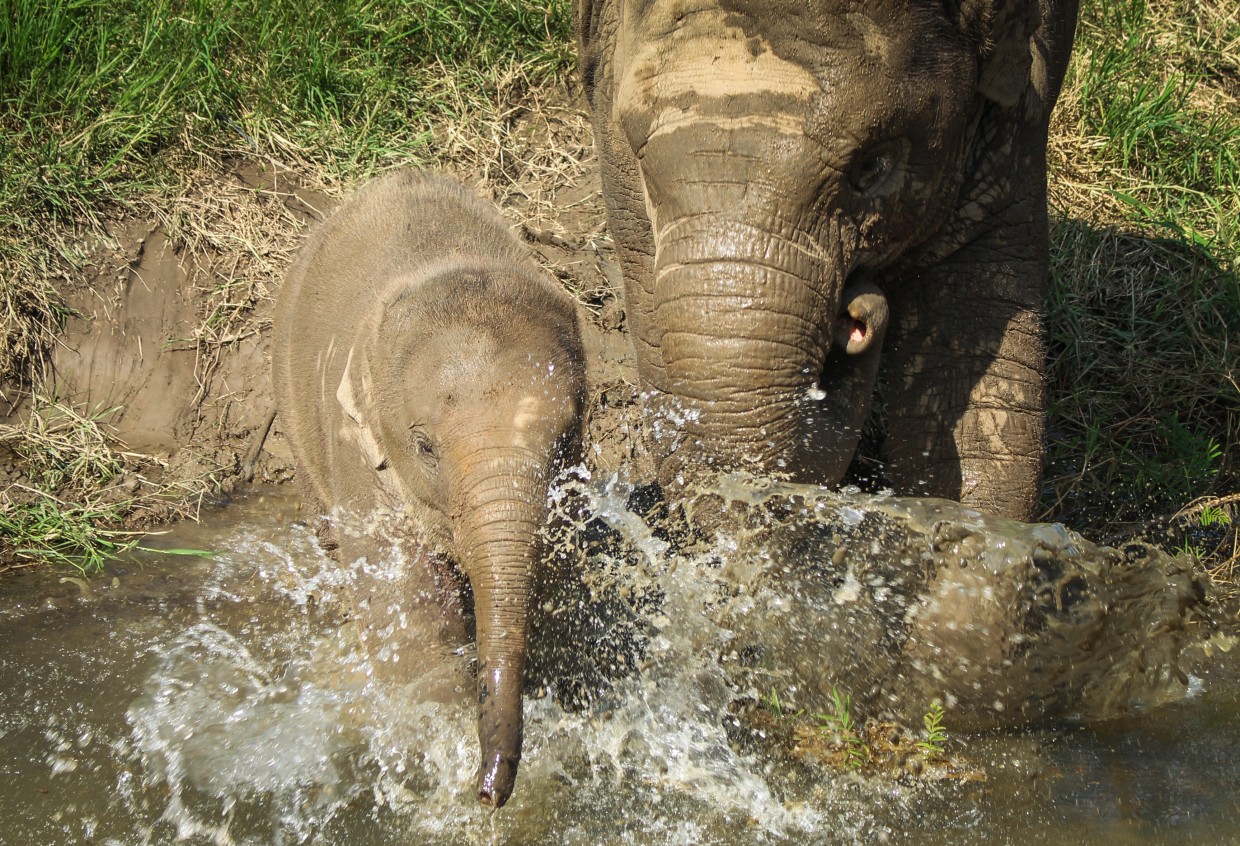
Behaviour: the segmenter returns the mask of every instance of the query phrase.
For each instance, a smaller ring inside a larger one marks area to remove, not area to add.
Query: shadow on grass
[[[1042,503],[1044,519],[1060,521],[1096,539],[1119,540],[1148,532],[1156,542],[1194,546],[1202,558],[1227,551],[1207,548],[1216,541],[1227,547],[1223,521],[1203,536],[1200,516],[1212,499],[1227,519],[1240,516],[1240,280],[1233,260],[1174,231],[1164,236],[1137,227],[1099,227],[1078,219],[1062,218],[1051,222],[1051,283],[1047,303],[1048,450]]]

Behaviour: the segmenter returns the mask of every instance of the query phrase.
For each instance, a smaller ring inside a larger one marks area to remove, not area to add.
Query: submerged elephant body
[[[290,271],[280,295],[274,323],[273,374],[280,419],[308,488],[335,518],[365,515],[379,508],[403,510],[427,549],[449,554],[472,587],[478,646],[479,736],[483,748],[478,793],[485,802],[501,806],[511,792],[522,745],[522,692],[536,536],[547,515],[547,487],[557,464],[578,447],[579,417],[584,395],[584,365],[573,302],[544,277],[494,209],[452,181],[406,171],[377,181],[358,192],[312,236]],[[406,582],[422,594],[412,601],[432,609],[451,599],[454,587],[428,565],[431,556],[415,551]],[[350,555],[349,534],[340,532],[343,553]],[[375,555],[375,546],[356,547]]]
[[[680,421],[681,441],[658,445],[661,482],[683,483],[705,472],[743,469],[822,484],[838,483],[855,452],[883,351],[888,474],[900,492],[947,496],[1008,516],[1029,517],[1038,491],[1044,423],[1043,362],[1040,315],[1047,275],[1045,152],[1048,121],[1067,65],[1076,18],[1076,0],[904,0],[867,4],[820,0],[578,0],[575,10],[612,234],[617,242],[640,379],[664,412]]]

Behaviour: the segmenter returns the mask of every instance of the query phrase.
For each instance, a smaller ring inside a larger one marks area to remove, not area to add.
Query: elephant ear
[[[1030,84],[1034,60],[1034,52],[1031,40],[1042,24],[1042,5],[1040,0],[945,0],[946,11],[963,34],[977,45],[980,61],[978,89],[983,96],[1004,107],[1015,106]]]
[[[341,436],[357,446],[373,469],[382,471],[387,463],[387,459],[367,420],[358,399],[362,397],[362,403],[367,405],[370,394],[365,366],[354,362],[354,349],[350,349],[344,374],[336,392],[336,397],[344,413]]]

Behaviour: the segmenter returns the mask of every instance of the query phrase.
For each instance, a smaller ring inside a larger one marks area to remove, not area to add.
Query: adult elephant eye
[[[885,194],[897,187],[903,162],[904,146],[899,142],[888,142],[865,151],[855,161],[849,173],[849,182],[854,191],[860,195],[868,197]]]

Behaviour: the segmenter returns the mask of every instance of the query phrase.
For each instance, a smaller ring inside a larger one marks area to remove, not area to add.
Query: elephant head
[[[510,273],[496,268],[462,265],[445,269],[416,284],[396,283],[375,310],[376,318],[352,351],[337,394],[343,413],[342,435],[354,443],[394,499],[410,505],[428,535],[447,538],[448,550],[473,591],[478,655],[477,688],[481,760],[477,791],[483,803],[502,807],[513,790],[522,744],[522,693],[529,629],[529,609],[538,534],[547,517],[548,487],[558,465],[576,454],[584,392],[584,362],[571,301],[531,274]]]
[[[637,348],[639,375],[681,435],[662,447],[660,479],[679,483],[706,470],[750,469],[825,484],[839,482],[855,450],[884,345],[895,347],[900,373],[893,376],[894,434],[913,433],[895,463],[906,478],[951,476],[936,464],[956,460],[955,481],[978,474],[960,462],[990,446],[986,409],[996,371],[940,358],[1012,358],[1027,389],[1005,407],[998,442],[1029,476],[1027,439],[1040,437],[1040,368],[1036,313],[1045,274],[1045,130],[1071,42],[1076,3],[1066,0],[904,0],[863,4],[825,0],[578,0],[576,14],[612,232],[619,248],[629,320]]]

